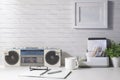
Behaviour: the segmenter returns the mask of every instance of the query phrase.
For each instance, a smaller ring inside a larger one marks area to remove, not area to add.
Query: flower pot
[[[120,66],[120,57],[113,57],[112,59],[113,67],[117,68],[118,67]]]

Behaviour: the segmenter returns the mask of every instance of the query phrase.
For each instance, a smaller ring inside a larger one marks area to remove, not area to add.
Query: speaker
[[[5,51],[4,56],[4,62],[5,66],[20,66],[20,50],[14,49],[10,50]]]
[[[51,67],[60,67],[61,65],[61,60],[62,50],[60,49],[45,49],[44,52],[44,66]]]

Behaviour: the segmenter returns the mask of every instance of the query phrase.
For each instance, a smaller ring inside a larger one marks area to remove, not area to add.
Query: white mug
[[[65,58],[65,68],[71,70],[77,69],[79,67],[79,63],[76,57],[68,57],[70,58]]]

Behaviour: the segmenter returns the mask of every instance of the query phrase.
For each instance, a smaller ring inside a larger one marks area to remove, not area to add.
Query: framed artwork
[[[76,2],[75,3],[75,24],[74,28],[107,28],[107,0],[80,0]]]

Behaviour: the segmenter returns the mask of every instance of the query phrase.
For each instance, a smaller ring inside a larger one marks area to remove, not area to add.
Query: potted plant
[[[110,47],[106,48],[105,52],[107,56],[109,56],[111,59],[114,67],[119,67],[120,65],[120,44],[118,44],[113,41],[112,40]]]

